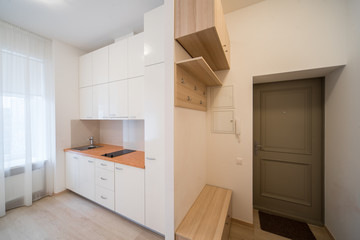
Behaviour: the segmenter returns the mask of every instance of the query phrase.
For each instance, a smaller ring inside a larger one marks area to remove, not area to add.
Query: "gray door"
[[[323,224],[323,171],[322,150],[323,128],[322,79],[309,79],[254,85],[254,180],[254,208],[319,225]]]

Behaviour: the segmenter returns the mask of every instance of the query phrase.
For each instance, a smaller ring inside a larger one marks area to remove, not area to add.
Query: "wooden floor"
[[[5,217],[0,218],[0,239],[13,240],[43,240],[47,239],[92,240],[113,240],[163,240],[164,238],[138,225],[133,223],[110,211],[69,191],[68,191],[52,197],[47,197],[36,202],[30,207],[22,207],[8,211]],[[254,228],[249,227],[235,223],[232,223],[230,235],[230,240],[280,240],[287,239],[261,230],[257,211],[254,211]],[[324,228],[310,226],[317,240],[331,240]]]

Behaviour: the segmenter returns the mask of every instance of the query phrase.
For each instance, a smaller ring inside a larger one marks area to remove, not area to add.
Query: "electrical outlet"
[[[241,157],[236,157],[236,165],[243,165],[243,158]]]

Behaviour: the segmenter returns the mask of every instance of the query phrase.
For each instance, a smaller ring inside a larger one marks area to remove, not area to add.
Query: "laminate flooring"
[[[22,207],[11,210],[7,212],[6,216],[0,218],[0,240],[92,240],[163,240],[163,237],[154,233],[149,230],[138,225],[70,191],[66,191],[60,194],[42,199],[33,203],[32,207]],[[288,239],[261,230],[259,221],[258,212],[254,209],[254,227],[249,227],[233,222],[231,226],[230,236],[230,240],[281,240]],[[332,240],[324,228],[309,225],[317,240]]]

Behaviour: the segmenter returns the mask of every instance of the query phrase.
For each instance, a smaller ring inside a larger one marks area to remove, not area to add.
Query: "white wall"
[[[137,150],[142,151],[146,150],[145,149],[144,134],[144,120],[130,120],[126,121],[123,121],[123,144],[124,148]]]
[[[352,240],[359,239],[360,233],[360,190],[359,186],[360,178],[360,163],[359,159],[360,151],[359,145],[360,129],[360,94],[359,96],[360,83],[359,79],[360,73],[360,1],[348,0],[347,17],[347,48],[348,64],[343,70],[339,70],[326,77],[325,100],[325,199],[325,223],[327,227],[336,239]]]
[[[339,0],[324,1],[320,0],[309,1],[289,0],[267,0],[240,10],[227,14],[226,19],[231,41],[231,70],[216,73],[224,80],[224,85],[233,85],[235,90],[235,112],[242,125],[240,139],[230,134],[210,134],[211,119],[209,111],[207,116],[208,126],[208,183],[233,189],[233,217],[249,223],[253,222],[252,209],[252,176],[253,172],[252,153],[252,93],[254,76],[339,65],[346,63],[346,29],[344,29],[346,12],[343,1]],[[235,165],[236,156],[243,157],[243,165]]]
[[[176,229],[207,182],[207,150],[206,127],[206,112],[176,107],[175,106],[174,113],[174,187],[175,191],[174,196],[174,209],[175,221],[174,225]],[[175,56],[177,62],[191,57],[189,56],[179,43],[175,42]]]
[[[71,119],[79,119],[78,81],[78,57],[84,53],[83,51],[58,41],[54,40],[52,45],[55,83],[55,98],[56,144],[56,162],[54,172],[55,177],[54,182],[54,192],[57,193],[65,190],[65,156],[63,150],[71,146]]]

